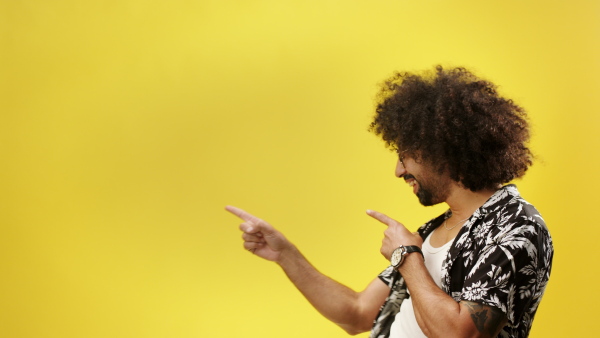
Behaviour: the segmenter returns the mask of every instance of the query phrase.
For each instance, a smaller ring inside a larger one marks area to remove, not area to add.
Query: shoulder
[[[485,206],[482,217],[473,226],[470,236],[473,241],[473,250],[489,253],[495,252],[500,253],[507,253],[508,259],[512,261],[519,256],[529,257],[536,260],[537,252],[545,252],[547,260],[551,261],[553,250],[553,245],[551,237],[545,222],[538,210],[530,203],[520,196],[515,186],[505,186],[496,197],[495,203],[490,203]]]
[[[550,267],[553,254],[553,242],[545,222],[538,210],[519,195],[516,189],[504,197],[501,202],[495,204],[494,208],[490,208],[478,224],[474,225],[472,233],[476,250],[480,250],[486,256],[497,256],[508,261],[512,262],[513,269],[521,264],[529,265],[538,263]]]
[[[492,226],[489,228],[504,232],[509,231],[527,230],[529,228],[533,228],[540,233],[549,234],[546,224],[539,211],[530,203],[521,196],[514,185],[509,185],[501,189],[501,193],[497,196],[495,203],[491,203],[485,207],[484,212],[483,223]]]

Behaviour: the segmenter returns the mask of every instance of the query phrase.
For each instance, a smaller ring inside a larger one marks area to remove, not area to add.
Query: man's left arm
[[[497,308],[474,302],[463,301],[457,302],[437,286],[427,270],[421,255],[417,254],[408,254],[399,269],[405,280],[410,293],[417,321],[425,335],[432,337],[496,337],[507,321],[507,315]],[[369,210],[367,214],[388,226],[384,233],[384,238],[382,242],[381,253],[389,260],[392,251],[401,245],[411,245],[422,246],[422,239],[418,235],[410,233],[402,224],[381,213]]]
[[[427,270],[420,255],[409,254],[399,270],[406,282],[410,292],[416,318],[418,323],[426,336],[433,337],[496,337],[507,322],[507,316],[498,308],[474,302],[465,301],[457,302],[436,285]]]

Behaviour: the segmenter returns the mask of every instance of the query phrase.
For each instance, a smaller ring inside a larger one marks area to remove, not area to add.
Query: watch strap
[[[423,257],[424,259],[424,255],[421,249],[417,246],[404,246],[404,247],[406,250],[406,254],[414,252],[416,252],[420,253]]]

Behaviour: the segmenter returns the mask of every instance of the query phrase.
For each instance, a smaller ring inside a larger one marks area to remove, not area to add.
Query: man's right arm
[[[387,285],[377,278],[370,283],[362,292],[357,292],[337,282],[321,273],[309,263],[295,247],[283,255],[278,263],[292,282],[311,304],[324,316],[341,327],[350,334],[357,334],[370,330],[371,326],[390,290]]]
[[[321,273],[309,263],[299,250],[278,231],[266,222],[238,208],[229,206],[225,209],[246,221],[239,226],[243,233],[244,247],[258,256],[277,263],[296,287],[315,308],[324,316],[341,327],[350,334],[357,334],[370,330],[373,322],[390,290],[388,286],[377,278],[370,283],[363,291],[357,292],[337,282]]]

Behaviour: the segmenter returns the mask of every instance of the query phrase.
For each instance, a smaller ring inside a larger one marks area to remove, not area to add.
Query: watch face
[[[399,266],[401,262],[403,257],[402,252],[403,254],[403,248],[401,247],[398,248],[393,251],[393,252],[390,260],[392,265],[395,267]]]

